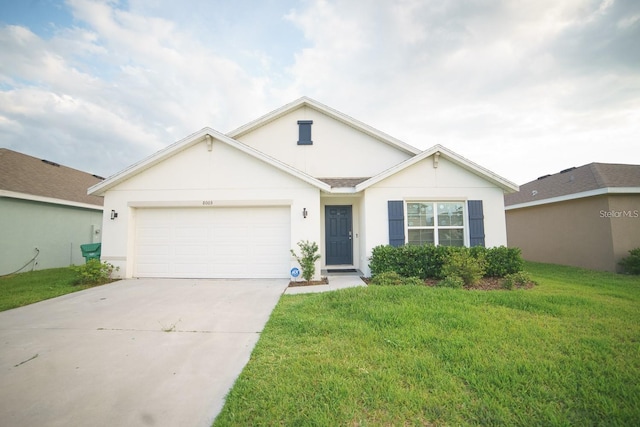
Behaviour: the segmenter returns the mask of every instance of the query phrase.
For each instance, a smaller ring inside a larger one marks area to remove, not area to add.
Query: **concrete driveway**
[[[245,365],[272,310],[287,286],[289,280],[202,280],[141,279],[121,281],[0,313],[0,424],[10,426],[209,426],[222,407],[224,397]]]

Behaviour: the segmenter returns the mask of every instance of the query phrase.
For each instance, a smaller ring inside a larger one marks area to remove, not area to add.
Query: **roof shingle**
[[[64,200],[102,206],[104,198],[87,194],[87,189],[91,186],[101,182],[103,178],[49,161],[40,159],[5,148],[0,148],[0,190],[8,191]]]
[[[370,178],[366,177],[363,177],[361,178],[317,178],[321,181],[329,185],[333,188],[349,188],[354,187]]]
[[[640,165],[596,163],[592,163],[575,168],[569,168],[555,174],[543,176],[534,181],[522,185],[519,192],[505,195],[505,206],[508,206],[553,198],[605,188],[618,187],[640,187]]]

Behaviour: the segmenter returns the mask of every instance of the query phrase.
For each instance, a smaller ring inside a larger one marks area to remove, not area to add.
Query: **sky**
[[[422,150],[439,144],[519,185],[547,174],[593,162],[640,164],[640,0],[335,0],[284,1],[273,0],[0,0],[0,146],[106,177],[207,126],[226,133],[305,95]]]

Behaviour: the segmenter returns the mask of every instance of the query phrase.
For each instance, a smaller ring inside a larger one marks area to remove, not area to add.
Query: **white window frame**
[[[454,199],[441,199],[435,200],[413,199],[404,201],[405,223],[405,244],[409,244],[409,230],[423,229],[434,230],[434,245],[439,246],[439,235],[438,230],[453,229],[462,229],[463,233],[463,246],[468,247],[469,245],[468,217],[466,200]],[[411,203],[431,203],[434,207],[434,226],[409,226],[409,213],[408,204]],[[438,226],[437,203],[458,203],[462,205],[462,212],[463,226]]]

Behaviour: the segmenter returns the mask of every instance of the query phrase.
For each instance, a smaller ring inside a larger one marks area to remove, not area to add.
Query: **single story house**
[[[206,127],[90,188],[88,194],[105,197],[102,259],[120,267],[119,274],[129,277],[250,278],[288,278],[297,264],[289,249],[299,250],[297,243],[306,240],[318,243],[321,254],[316,270],[318,276],[321,269],[355,269],[370,275],[368,263],[372,248],[380,244],[507,245],[503,194],[518,190],[515,184],[439,145],[421,151],[308,97],[303,97],[225,135]]]
[[[595,163],[573,167],[552,175],[546,175],[521,186],[519,192],[505,195],[508,245],[520,247],[526,260],[575,266],[604,271],[620,271],[619,262],[631,249],[640,247],[640,165]]]
[[[87,194],[87,188],[100,182],[103,178],[58,164],[52,161],[37,158],[4,148],[0,148],[0,237],[0,275],[21,271],[62,267],[85,262],[80,249],[80,244],[101,242],[102,211],[103,197]]]

